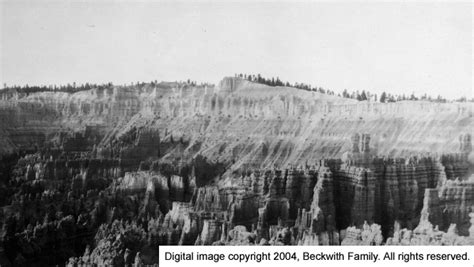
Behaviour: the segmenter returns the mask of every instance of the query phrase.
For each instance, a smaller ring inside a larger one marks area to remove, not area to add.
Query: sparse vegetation
[[[13,90],[19,93],[23,93],[28,94],[40,92],[50,91],[55,92],[62,92],[73,93],[81,91],[88,90],[95,88],[112,88],[113,84],[109,82],[104,84],[93,84],[87,83],[79,85],[75,83],[64,85],[49,85],[47,86],[43,85],[39,86],[35,85],[36,86],[30,86],[27,84],[23,86],[13,85],[15,86],[8,86],[4,83],[4,88],[1,90]]]
[[[380,96],[365,90],[359,91],[359,90],[350,92],[345,88],[342,93],[336,94],[334,91],[305,83],[297,83],[284,82],[278,77],[266,78],[259,74],[255,75],[251,74],[235,74],[235,76],[253,82],[263,84],[274,87],[281,86],[291,87],[309,91],[317,92],[329,95],[336,95],[340,97],[351,99],[355,99],[359,101],[366,101],[386,103],[396,102],[408,100],[412,101],[416,101],[420,100],[425,101],[441,103],[452,102],[474,102],[474,98],[469,99],[464,96],[453,100],[449,100],[439,95],[436,97],[429,96],[425,94],[421,96],[417,96],[413,93],[408,96],[404,94],[393,94],[384,91]],[[38,85],[31,86],[27,84],[22,86],[17,85],[9,86],[4,83],[0,93],[3,91],[12,91],[24,94],[30,94],[40,92],[62,92],[73,93],[93,89],[105,89],[114,87],[112,82],[100,84],[88,83],[77,85],[75,82],[71,84],[61,85]],[[138,88],[142,88],[148,85],[155,86],[162,83],[155,80],[148,83],[144,82],[131,82],[130,85],[124,85]],[[198,86],[198,82],[189,79],[176,83],[186,86]],[[210,85],[206,83],[200,83],[199,86]]]
[[[351,99],[355,99],[359,101],[368,101],[386,103],[403,101],[407,100],[416,101],[420,100],[439,103],[454,102],[474,102],[474,98],[469,100],[465,97],[463,97],[450,101],[439,95],[436,97],[429,96],[425,94],[417,98],[413,92],[410,96],[403,94],[400,95],[383,92],[379,98],[377,94],[373,94],[366,90],[350,92],[345,88],[341,95],[340,92],[337,96]],[[251,74],[235,74],[236,77],[242,78],[252,82],[263,84],[274,87],[279,86],[293,87],[304,90],[317,92],[329,95],[336,95],[334,91],[320,87],[302,83],[296,83],[282,82],[279,77],[266,78],[261,76],[260,74],[255,75]]]

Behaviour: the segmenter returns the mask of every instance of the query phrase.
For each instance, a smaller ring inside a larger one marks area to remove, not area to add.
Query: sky
[[[112,82],[116,84],[153,80],[170,81],[191,79],[200,82],[218,83],[223,77],[241,73],[261,74],[265,77],[278,77],[285,81],[307,83],[340,92],[344,89],[355,90],[368,90],[375,93],[387,91],[397,94],[440,95],[452,99],[462,96],[473,97],[472,3],[426,2],[303,2],[195,2],[143,1],[139,3],[120,1],[11,1],[0,0],[0,84],[51,84]]]

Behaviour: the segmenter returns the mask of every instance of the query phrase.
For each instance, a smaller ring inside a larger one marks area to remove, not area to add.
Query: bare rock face
[[[313,219],[311,227],[313,231],[317,233],[329,231],[330,233],[336,229],[335,220],[336,214],[333,189],[334,189],[332,172],[327,167],[321,166],[318,170],[318,181],[314,189],[313,201],[311,205],[311,212]]]
[[[383,241],[382,231],[380,225],[374,224],[369,225],[366,221],[362,226],[362,230],[355,227],[348,227],[343,233],[343,239],[340,245],[381,245]]]
[[[471,153],[472,151],[472,138],[470,134],[459,135],[460,149],[459,147],[460,152],[467,154]]]
[[[463,236],[459,236],[455,224],[451,224],[446,232],[440,231],[437,226],[435,228],[428,220],[428,213],[423,212],[418,226],[414,230],[400,229],[400,225],[396,223],[394,229],[395,229],[393,237],[387,239],[386,245],[456,245],[472,245],[472,238]]]
[[[349,208],[337,205],[342,208],[346,218],[342,217],[338,228],[345,227],[351,223],[360,225],[364,220],[381,222],[385,236],[393,230],[393,221],[398,221],[405,227],[412,229],[418,222],[420,213],[423,207],[423,200],[425,196],[425,190],[438,188],[444,184],[457,178],[465,180],[469,172],[469,167],[466,151],[462,151],[437,157],[423,156],[424,157],[413,156],[406,158],[382,158],[366,153],[360,153],[360,134],[355,134],[352,139],[353,147],[351,152],[346,154],[343,159],[345,164],[340,167],[332,166],[335,176],[341,176],[340,185],[335,188],[341,189],[354,187],[359,181],[368,180],[367,185],[371,187],[364,190],[363,186],[359,190],[364,194],[368,194],[366,198],[357,196],[353,197],[353,189],[345,193],[337,192],[338,195],[342,195],[341,202],[357,204],[357,199],[370,199],[369,203],[359,203],[371,214],[364,214],[364,209],[359,208],[355,213],[362,216],[355,222],[348,221],[351,219]],[[358,175],[353,167],[365,168],[364,175]],[[466,146],[462,137],[462,147]],[[370,140],[366,135],[365,140]]]
[[[428,221],[429,214],[425,211],[423,211],[418,226],[412,230],[406,228],[401,229],[399,222],[395,222],[393,236],[387,238],[385,245],[401,245],[403,246],[416,245],[472,245],[473,243],[472,235],[468,236],[463,236],[459,235],[456,224],[451,224],[446,231],[439,230],[439,228]],[[362,228],[350,227],[340,232],[343,239],[340,245],[381,245],[384,239],[383,238],[380,225],[375,224],[369,225],[366,222]]]
[[[463,153],[454,153],[452,154],[448,154],[444,155],[441,157],[441,161],[445,169],[445,171],[447,179],[453,180],[457,178],[467,178],[467,174],[469,174],[469,164],[467,156],[469,154]]]
[[[257,234],[254,232],[248,232],[245,226],[235,226],[233,229],[228,232],[227,237],[227,239],[223,234],[223,237],[220,242],[213,243],[216,245],[218,244],[231,245],[252,245],[256,244],[257,238]],[[224,242],[221,241],[226,241]]]
[[[359,137],[359,153],[373,152],[394,157],[408,156],[414,152],[450,153],[459,151],[458,141],[451,138],[454,133],[463,133],[463,150],[468,151],[472,123],[472,103],[436,103],[407,101],[394,103],[361,102],[288,87],[270,87],[231,77],[223,79],[219,86],[202,85],[198,86],[176,83],[141,84],[133,87],[125,86],[111,86],[72,93],[39,92],[27,96],[14,93],[0,93],[0,126],[3,145],[0,155],[20,149],[36,150],[49,141],[59,147],[65,144],[67,150],[91,150],[95,144],[99,155],[121,156],[127,165],[148,156],[163,156],[174,153],[166,143],[172,139],[177,143],[181,139],[197,147],[195,152],[213,160],[236,161],[237,166],[271,167],[275,164],[282,166],[292,163],[339,157],[352,146],[346,142],[355,133],[371,134]],[[377,150],[370,149],[367,145],[369,141],[376,144]],[[72,136],[73,142],[67,145]]]
[[[469,229],[469,234],[470,240],[469,238],[471,245],[474,241],[474,212],[472,212],[469,214],[470,218],[470,223],[471,225]]]
[[[375,179],[371,171],[367,169],[353,166],[343,165],[334,173],[337,178],[336,183],[336,198],[338,202],[338,207],[341,207],[336,211],[340,214],[338,224],[341,225],[350,225],[348,224],[362,225],[364,221],[374,221],[375,191]]]
[[[131,224],[115,221],[110,226],[102,225],[99,229],[95,237],[97,243],[95,248],[91,251],[88,246],[85,251],[83,257],[70,258],[66,266],[81,266],[88,265],[107,266],[128,265],[132,264],[137,249],[141,248],[142,244],[145,242],[146,234],[143,228],[135,224]]]
[[[218,221],[214,220],[204,220],[203,229],[201,233],[198,237],[196,241],[195,245],[210,245],[217,241],[221,238],[222,225],[223,224]]]
[[[27,95],[14,92],[0,92],[0,238],[3,245],[0,255],[1,263],[30,265],[37,262],[44,265],[56,265],[68,262],[70,266],[93,265],[144,265],[157,263],[154,253],[159,245],[290,245],[473,244],[473,211],[474,201],[472,131],[474,123],[472,103],[440,103],[405,101],[394,103],[359,101],[287,87],[270,87],[237,78],[225,78],[218,86],[163,82],[128,86],[108,86],[74,93],[40,92]],[[47,256],[55,252],[57,257]]]
[[[469,214],[472,210],[474,203],[473,199],[474,195],[474,175],[468,180],[450,180],[446,181],[439,187],[435,189],[427,189],[425,192],[425,196],[423,210],[428,213],[430,222],[437,226],[442,230],[447,230],[451,224],[456,224],[460,234],[465,235],[469,235],[470,219]]]

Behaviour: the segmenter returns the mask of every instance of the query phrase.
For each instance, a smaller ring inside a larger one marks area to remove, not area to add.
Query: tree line
[[[303,90],[317,92],[329,95],[336,95],[340,97],[358,100],[359,101],[368,101],[386,103],[403,101],[408,100],[415,101],[419,100],[442,103],[451,102],[439,95],[436,97],[429,96],[425,94],[421,96],[417,96],[413,93],[409,95],[401,94],[392,94],[389,92],[383,92],[379,97],[377,94],[373,94],[366,90],[349,92],[346,88],[342,93],[336,94],[334,91],[304,83],[290,83],[287,81],[283,82],[279,77],[266,78],[259,74],[255,75],[251,74],[235,74],[235,76],[253,82],[267,85],[272,87],[281,86],[291,87]],[[93,83],[88,83],[77,85],[75,82],[71,84],[61,85],[53,85],[29,86],[28,84],[21,86],[16,85],[10,86],[4,85],[2,90],[14,90],[20,93],[30,94],[32,93],[48,91],[73,93],[93,89],[104,89],[111,88],[114,86],[111,82],[99,84]],[[474,98],[468,99],[465,97],[461,97],[452,101],[458,102],[474,102]],[[141,88],[148,84],[144,82],[133,82],[129,85]],[[197,82],[189,79],[187,81],[179,82],[192,86],[196,86]],[[153,86],[157,86],[158,82],[156,80],[148,83]]]
[[[359,91],[360,90],[349,92],[346,88],[342,93],[338,93],[337,96],[345,98],[354,99],[360,101],[368,101],[386,103],[403,101],[407,100],[416,101],[420,100],[433,102],[444,103],[449,102],[448,100],[440,95],[436,97],[429,96],[425,94],[421,96],[417,96],[413,93],[409,95],[401,94],[392,94],[388,92],[383,92],[379,96],[370,92],[365,90]],[[265,78],[259,74],[255,75],[251,74],[235,74],[235,76],[252,82],[263,84],[274,87],[281,86],[291,87],[304,90],[316,92],[329,95],[337,95],[334,91],[320,87],[310,85],[310,84],[282,82],[279,77]],[[474,98],[468,100],[466,97],[461,97],[452,101],[458,102],[474,102]]]
[[[258,83],[263,84],[274,87],[279,86],[293,87],[296,88],[309,91],[314,91],[330,95],[335,95],[335,92],[330,90],[325,89],[321,87],[313,87],[309,84],[303,83],[289,83],[288,81],[284,82],[282,82],[279,78],[279,77],[266,78],[261,76],[260,74],[254,75],[248,74],[250,75],[244,74],[235,74],[236,77],[239,77],[245,79],[249,81]]]
[[[33,93],[49,91],[56,92],[60,92],[75,93],[81,91],[89,90],[94,88],[103,89],[112,88],[113,86],[112,82],[100,84],[87,83],[78,85],[75,82],[71,84],[61,85],[53,85],[29,86],[28,84],[21,86],[16,85],[10,86],[4,85],[2,90],[14,90],[19,93],[24,93],[29,94]]]

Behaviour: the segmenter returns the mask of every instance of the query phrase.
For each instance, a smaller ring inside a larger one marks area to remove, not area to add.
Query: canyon
[[[0,217],[1,235],[0,265],[65,265],[69,266],[98,265],[148,265],[157,263],[157,247],[164,245],[474,245],[474,156],[472,145],[474,104],[467,102],[438,103],[423,101],[405,101],[386,103],[356,100],[283,86],[272,87],[235,77],[226,77],[217,85],[176,82],[146,83],[85,90],[73,93],[48,91],[26,94],[13,91],[0,91]]]

